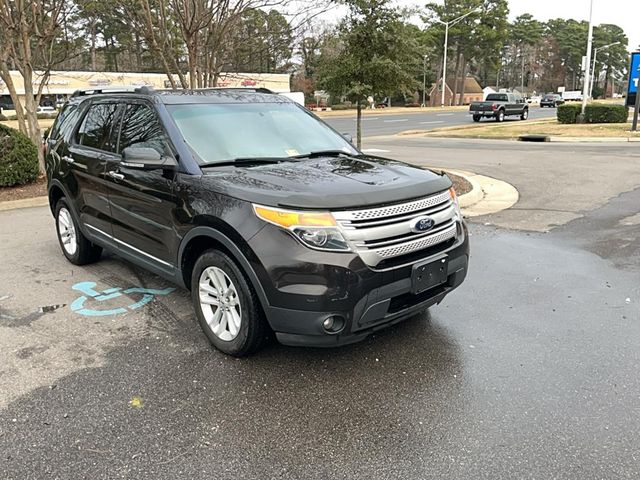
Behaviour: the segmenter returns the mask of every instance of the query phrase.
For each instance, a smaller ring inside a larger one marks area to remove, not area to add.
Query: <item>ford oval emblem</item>
[[[435,222],[432,218],[425,216],[419,217],[413,220],[411,224],[411,230],[416,233],[426,232],[430,230],[435,226]]]

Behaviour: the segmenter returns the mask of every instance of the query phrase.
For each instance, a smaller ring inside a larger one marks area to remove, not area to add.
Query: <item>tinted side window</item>
[[[77,109],[77,105],[67,104],[58,115],[50,131],[48,138],[52,140],[57,140],[60,135],[69,129],[69,124],[73,123],[70,117],[76,118],[74,117],[76,116],[71,114]]]
[[[162,155],[166,154],[165,150],[167,143],[165,135],[156,113],[150,106],[142,104],[130,104],[126,106],[121,126],[118,152],[120,153],[126,148],[133,146],[140,147],[153,148]]]
[[[118,104],[99,103],[91,105],[79,129],[77,139],[79,144],[105,151],[115,151],[115,147],[111,134],[113,127]]]

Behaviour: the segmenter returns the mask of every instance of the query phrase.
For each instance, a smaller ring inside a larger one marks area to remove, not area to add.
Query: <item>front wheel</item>
[[[61,198],[57,203],[55,211],[56,229],[60,245],[64,255],[70,262],[76,265],[83,265],[96,262],[101,257],[102,248],[90,242],[82,233],[65,198]]]
[[[476,122],[480,122],[481,118],[481,116],[479,115],[473,115],[473,121]]]
[[[528,118],[529,113],[528,109],[524,109],[521,115],[521,120],[527,120]]]
[[[501,110],[496,114],[496,118],[495,116],[497,122],[503,122],[505,118],[505,114],[503,110]]]
[[[254,352],[261,346],[267,335],[268,329],[261,306],[255,292],[238,266],[227,254],[217,250],[208,250],[196,261],[191,278],[191,296],[199,323],[211,343],[222,352],[237,357],[245,356]]]

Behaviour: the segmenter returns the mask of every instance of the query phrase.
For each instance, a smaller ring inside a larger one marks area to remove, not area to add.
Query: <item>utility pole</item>
[[[423,86],[422,103],[421,107],[425,108],[426,104],[426,66],[427,56],[425,53],[424,57],[423,66]]]
[[[587,105],[589,93],[590,75],[589,67],[591,63],[591,54],[593,39],[593,24],[592,20],[593,16],[593,0],[590,0],[590,13],[589,17],[588,40],[585,65],[586,65],[585,71],[585,75],[583,87],[583,98],[582,103],[581,114],[584,118],[585,110]]]

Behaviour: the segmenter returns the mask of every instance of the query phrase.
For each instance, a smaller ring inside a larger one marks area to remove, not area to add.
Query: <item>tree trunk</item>
[[[96,25],[97,21],[94,17],[90,23],[90,35],[91,39],[90,48],[92,71],[97,71],[96,45],[97,40]]]
[[[611,66],[610,61],[607,65],[605,76],[604,91],[603,96],[606,100],[609,84],[609,79],[611,75]]]
[[[4,61],[0,61],[0,78],[2,78],[8,90],[16,111],[16,115],[20,132],[28,136],[28,132],[22,105],[19,100],[16,89],[9,71],[8,64]]]
[[[361,139],[362,109],[362,105],[360,100],[356,100],[357,112],[357,120],[356,141],[356,145],[358,149],[361,149]]]
[[[456,62],[455,67],[454,78],[452,83],[453,87],[451,105],[456,105],[457,100],[458,86],[458,81],[460,65],[460,58],[461,54],[460,51],[460,47],[457,47],[456,52]]]
[[[467,66],[468,66],[466,60],[464,56],[464,54],[462,54],[462,75],[459,101],[458,105],[464,105],[464,99],[466,82]]]

